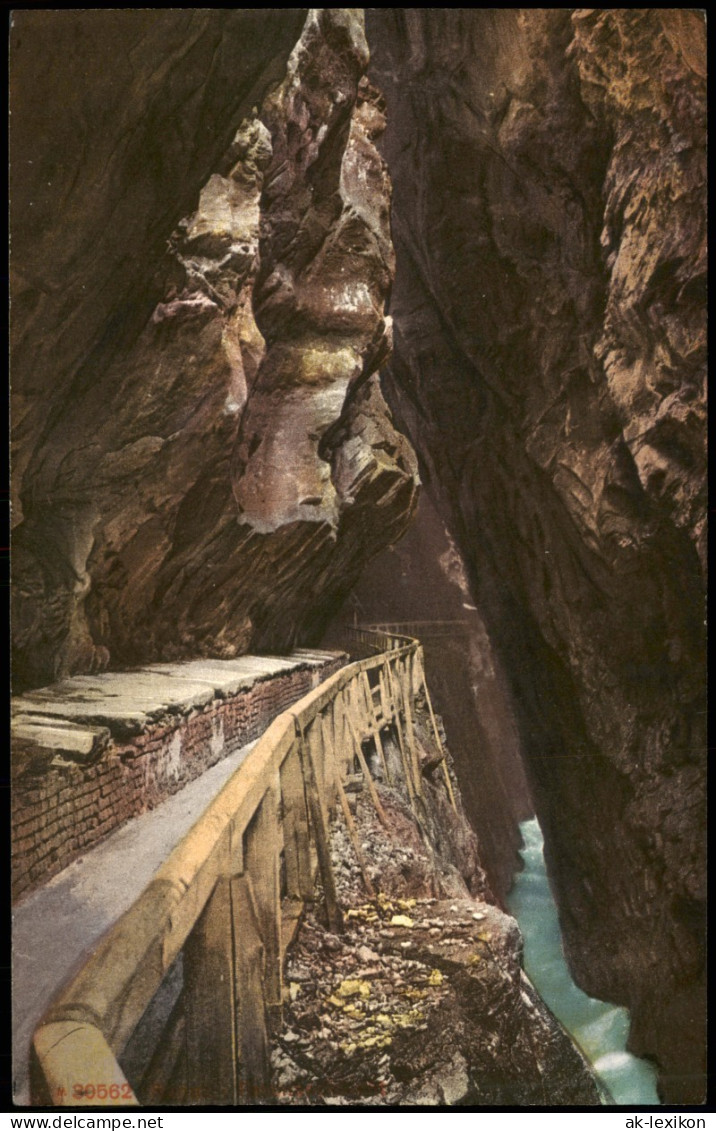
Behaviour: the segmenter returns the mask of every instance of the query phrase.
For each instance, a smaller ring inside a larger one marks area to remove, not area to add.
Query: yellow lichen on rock
[[[414,926],[414,921],[406,915],[393,915],[390,920],[390,924],[393,926],[401,926],[411,928]]]
[[[349,998],[355,996],[359,996],[363,999],[370,997],[370,984],[366,981],[359,979],[345,979],[336,990],[336,994],[341,998]]]

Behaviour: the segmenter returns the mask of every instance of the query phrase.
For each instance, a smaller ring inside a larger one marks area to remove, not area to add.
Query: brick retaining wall
[[[96,710],[77,722],[77,711],[67,720],[57,718],[61,695],[52,699],[54,718],[43,715],[43,706],[28,696],[19,697],[12,706],[24,724],[45,723],[55,736],[62,725],[74,728],[71,733],[105,734],[97,759],[78,754],[75,761],[69,753],[23,737],[22,725],[14,739],[12,804],[13,822],[13,900],[20,898],[65,868],[72,860],[133,817],[156,806],[213,765],[259,737],[275,717],[344,664],[346,656],[314,653],[311,660],[294,653],[294,669],[262,675],[232,694],[215,697],[201,706],[178,706],[130,737],[119,737],[127,728]]]

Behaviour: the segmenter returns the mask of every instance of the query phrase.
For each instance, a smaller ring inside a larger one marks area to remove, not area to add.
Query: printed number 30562
[[[108,1099],[130,1099],[134,1097],[130,1086],[127,1082],[121,1085],[117,1083],[111,1084],[75,1084],[73,1088],[73,1097],[78,1098],[92,1099],[95,1098],[99,1100]]]

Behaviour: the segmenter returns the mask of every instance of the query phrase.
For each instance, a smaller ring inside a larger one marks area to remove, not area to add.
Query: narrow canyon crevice
[[[517,822],[537,810],[571,970],[583,990],[631,1009],[631,1049],[657,1062],[664,1102],[704,1102],[705,822],[705,33],[702,12],[689,9],[337,9],[139,10],[15,11],[11,34],[11,319],[14,691],[23,692],[78,674],[203,657],[223,658],[316,645],[352,621],[461,621],[451,639],[425,644],[426,660],[492,894],[503,907],[519,844]]]

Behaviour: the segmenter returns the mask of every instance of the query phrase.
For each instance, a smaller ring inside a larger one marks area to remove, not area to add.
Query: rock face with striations
[[[411,446],[394,430],[374,374],[391,349],[391,329],[382,312],[394,269],[388,222],[390,184],[374,142],[385,126],[379,97],[364,77],[368,56],[360,10],[322,9],[305,18],[305,11],[16,13],[13,37],[13,345],[15,533],[14,671],[17,689],[45,684],[63,675],[156,660],[288,649],[297,639],[310,642],[370,555],[400,535],[415,506],[417,483]]]
[[[695,1103],[703,1099],[704,827],[703,549],[704,545],[704,26],[701,14],[686,10],[371,9],[367,19],[373,77],[386,96],[389,126],[382,144],[394,184],[393,233],[399,267],[391,306],[396,347],[383,386],[419,454],[422,476],[468,564],[473,594],[511,686],[571,966],[584,990],[632,1009],[631,1048],[658,1060],[664,1100]]]

